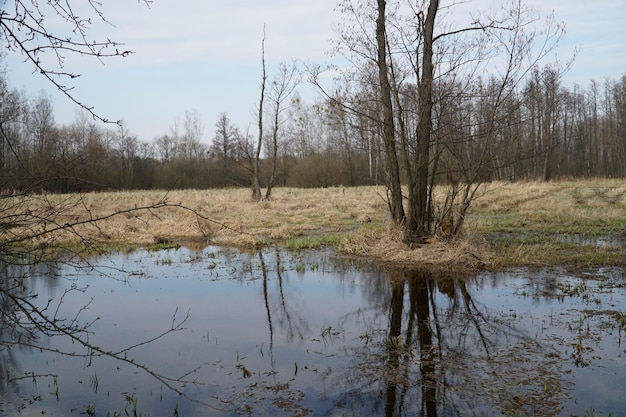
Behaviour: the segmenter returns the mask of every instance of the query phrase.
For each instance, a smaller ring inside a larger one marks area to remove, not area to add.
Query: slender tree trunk
[[[433,62],[433,38],[435,19],[439,6],[439,0],[430,0],[423,31],[422,73],[418,88],[418,113],[419,117],[417,127],[417,147],[414,160],[416,176],[415,189],[409,202],[409,218],[408,229],[417,236],[424,236],[430,232],[431,218],[428,201],[429,197],[428,187],[429,181],[430,143],[431,138],[433,103],[432,94],[434,69]]]
[[[265,197],[268,201],[271,197],[271,193],[275,182],[277,166],[278,143],[279,127],[280,102],[277,100],[275,104],[274,126],[272,132],[272,136],[271,151],[272,153],[270,161],[271,166],[270,169],[270,175],[268,179],[267,187]]]
[[[265,27],[262,42],[262,79],[258,115],[258,136],[257,145],[253,159],[252,197],[254,201],[259,201],[262,199],[260,178],[260,155],[262,147],[263,137],[263,109],[265,96],[266,80],[267,79],[265,61]]]
[[[391,87],[388,72],[387,57],[386,34],[386,19],[385,15],[386,7],[386,0],[378,0],[378,15],[376,23],[376,36],[378,48],[378,67],[383,116],[383,140],[387,162],[387,167],[389,175],[388,185],[390,194],[388,203],[392,217],[395,223],[399,225],[404,223],[405,217],[403,205],[399,165],[398,158],[396,151],[396,143],[393,113]]]

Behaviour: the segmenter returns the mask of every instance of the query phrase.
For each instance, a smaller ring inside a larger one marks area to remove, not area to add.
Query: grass
[[[467,223],[467,228],[488,241],[495,255],[493,262],[497,265],[574,265],[579,266],[626,265],[626,180],[593,179],[581,181],[565,181],[545,183],[494,183],[485,185],[474,205]]]
[[[67,206],[58,221],[75,221],[151,204],[163,200],[190,208],[164,207],[157,210],[121,214],[98,223],[77,226],[73,230],[97,244],[91,247],[91,251],[142,246],[156,249],[180,244],[201,247],[208,244],[253,248],[271,244],[281,244],[293,250],[331,245],[346,254],[361,255],[404,266],[419,266],[472,268],[486,266],[493,268],[517,265],[626,265],[626,182],[622,180],[591,179],[578,181],[505,183],[498,182],[482,185],[466,220],[464,237],[450,243],[443,239],[412,249],[402,242],[402,233],[389,220],[383,187],[371,187],[307,189],[276,188],[271,201],[252,202],[249,189],[111,192],[76,195],[51,195],[46,199]],[[82,244],[73,234],[55,236],[55,241],[78,247]]]

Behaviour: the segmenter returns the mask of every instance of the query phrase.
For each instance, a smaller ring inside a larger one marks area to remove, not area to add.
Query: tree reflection
[[[471,278],[466,279],[436,276],[425,270],[391,270],[370,279],[368,295],[370,303],[379,307],[386,306],[388,319],[387,329],[370,329],[362,339],[366,342],[350,354],[358,360],[349,381],[354,387],[336,402],[351,415],[377,415],[394,416],[415,415],[434,417],[441,415],[451,416],[510,414],[521,412],[525,415],[557,415],[564,390],[559,384],[550,382],[558,380],[558,362],[551,360],[543,360],[535,354],[543,349],[525,332],[516,328],[513,321],[502,320],[473,299],[469,286],[476,281]],[[533,370],[519,363],[533,363]],[[551,389],[545,389],[548,381]]]
[[[285,277],[283,273],[283,268],[280,249],[272,251],[275,257],[275,261],[271,263],[271,267],[267,264],[262,250],[258,250],[258,256],[263,282],[263,297],[267,319],[269,339],[269,350],[272,361],[272,367],[274,364],[273,348],[274,342],[274,319],[277,321],[280,328],[285,334],[288,342],[292,343],[297,337],[300,341],[309,330],[309,325],[305,318],[298,314],[298,309],[294,306],[289,305],[285,292]],[[270,284],[272,280],[271,271],[275,271],[276,279],[276,289],[273,299]]]
[[[409,374],[414,354],[412,347],[414,342],[414,331],[417,331],[417,342],[419,354],[419,368],[421,392],[421,413],[430,417],[437,416],[435,369],[433,355],[432,331],[430,321],[430,288],[432,281],[428,279],[407,279],[402,271],[391,271],[390,276],[391,289],[389,334],[387,343],[389,374],[395,377],[388,378],[385,407],[385,416],[404,415],[404,403],[411,378]],[[405,305],[405,291],[408,285],[409,295],[407,321],[404,341],[402,335],[402,327]],[[396,377],[402,374],[402,379]]]

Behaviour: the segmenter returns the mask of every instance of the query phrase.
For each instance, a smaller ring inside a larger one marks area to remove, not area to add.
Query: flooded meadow
[[[388,268],[325,250],[290,252],[274,247],[248,253],[219,247],[184,248],[111,254],[85,263],[40,263],[35,266],[4,267],[6,287],[20,277],[18,291],[5,292],[2,301],[0,415],[41,416],[410,416],[619,416],[626,408],[626,271],[622,268],[598,268],[583,270],[526,268],[495,272],[481,272],[471,276],[435,275],[426,271]]]

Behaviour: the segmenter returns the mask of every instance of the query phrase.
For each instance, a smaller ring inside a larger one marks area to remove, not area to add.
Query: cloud
[[[116,39],[122,39],[128,47],[137,53],[124,65],[148,65],[164,63],[202,62],[207,63],[236,63],[259,59],[264,24],[267,32],[266,53],[269,59],[287,60],[306,57],[311,58],[322,57],[327,48],[334,0],[308,1],[274,1],[252,2],[248,1],[208,2],[204,0],[192,0],[184,2],[158,1],[153,3],[149,9],[140,5],[111,9],[110,20],[115,24],[114,35]]]

